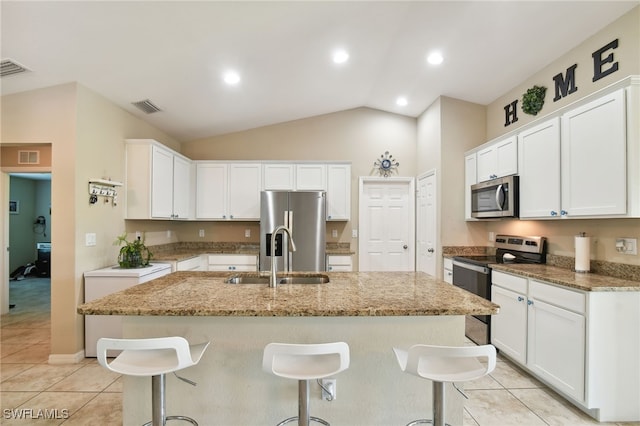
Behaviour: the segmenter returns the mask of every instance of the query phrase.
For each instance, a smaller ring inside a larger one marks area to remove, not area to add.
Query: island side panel
[[[405,424],[414,419],[431,417],[431,382],[401,372],[392,351],[393,346],[407,348],[415,343],[462,346],[464,338],[464,316],[367,317],[141,317],[131,316],[124,319],[124,337],[141,338],[177,335],[185,337],[192,343],[211,341],[211,345],[197,366],[184,370],[179,374],[198,383],[196,388],[167,375],[167,415],[190,415],[202,424],[241,425],[256,425],[275,424],[283,419],[297,414],[297,382],[262,372],[262,354],[265,345],[271,342],[310,343],[345,341],[350,345],[351,364],[349,369],[337,375],[337,399],[331,402],[322,400],[320,387],[314,383],[310,386],[311,415],[324,418],[333,424],[376,425]],[[151,383],[149,378],[124,377],[123,424],[144,424],[151,417]],[[448,424],[462,424],[463,402],[461,395],[448,384],[446,391],[446,414]]]

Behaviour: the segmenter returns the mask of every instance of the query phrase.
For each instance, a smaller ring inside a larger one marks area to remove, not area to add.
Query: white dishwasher
[[[84,301],[88,302],[171,273],[171,263],[156,263],[144,268],[123,269],[118,266],[113,266],[84,273]],[[85,357],[97,357],[96,347],[97,341],[100,337],[122,338],[122,317],[107,315],[85,315]]]

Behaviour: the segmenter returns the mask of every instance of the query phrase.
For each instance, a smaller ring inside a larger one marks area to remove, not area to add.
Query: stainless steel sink
[[[322,274],[313,274],[311,275],[303,275],[299,276],[295,275],[284,276],[278,277],[278,284],[323,284],[329,282],[329,276]],[[269,276],[248,274],[244,274],[240,275],[234,275],[226,279],[225,283],[236,284],[269,284]]]

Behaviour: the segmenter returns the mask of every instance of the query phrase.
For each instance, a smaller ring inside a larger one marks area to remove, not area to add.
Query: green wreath
[[[544,100],[546,92],[546,87],[534,86],[527,90],[525,94],[523,94],[522,104],[522,108],[523,112],[532,115],[536,115],[542,108],[544,104]]]

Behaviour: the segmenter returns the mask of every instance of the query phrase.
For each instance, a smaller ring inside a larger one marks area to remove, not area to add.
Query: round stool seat
[[[478,379],[490,373],[495,369],[496,361],[496,348],[492,345],[455,347],[423,345],[415,345],[406,350],[393,348],[398,364],[403,372],[433,381],[433,421],[422,419],[411,422],[408,425],[414,425],[420,423],[432,423],[437,426],[444,426],[444,382],[463,382]]]
[[[312,420],[326,425],[330,425],[325,420],[309,415],[309,381],[328,377],[338,373],[348,368],[350,362],[348,345],[342,341],[333,343],[305,344],[270,343],[265,347],[263,355],[263,371],[285,378],[299,380],[299,391],[298,416],[288,418],[277,424],[279,426],[297,419],[299,425],[307,426]]]
[[[185,416],[166,416],[165,409],[166,405],[165,390],[166,386],[165,375],[198,364],[203,354],[211,342],[193,345],[189,344],[185,338],[177,337],[171,337],[140,339],[122,339],[102,338],[97,341],[97,356],[99,364],[116,373],[132,376],[152,377],[152,421],[144,425],[164,426],[167,420],[181,420],[197,425],[197,421]],[[123,351],[109,363],[107,359],[108,350],[118,350]],[[178,376],[179,379],[194,385],[195,383]]]

